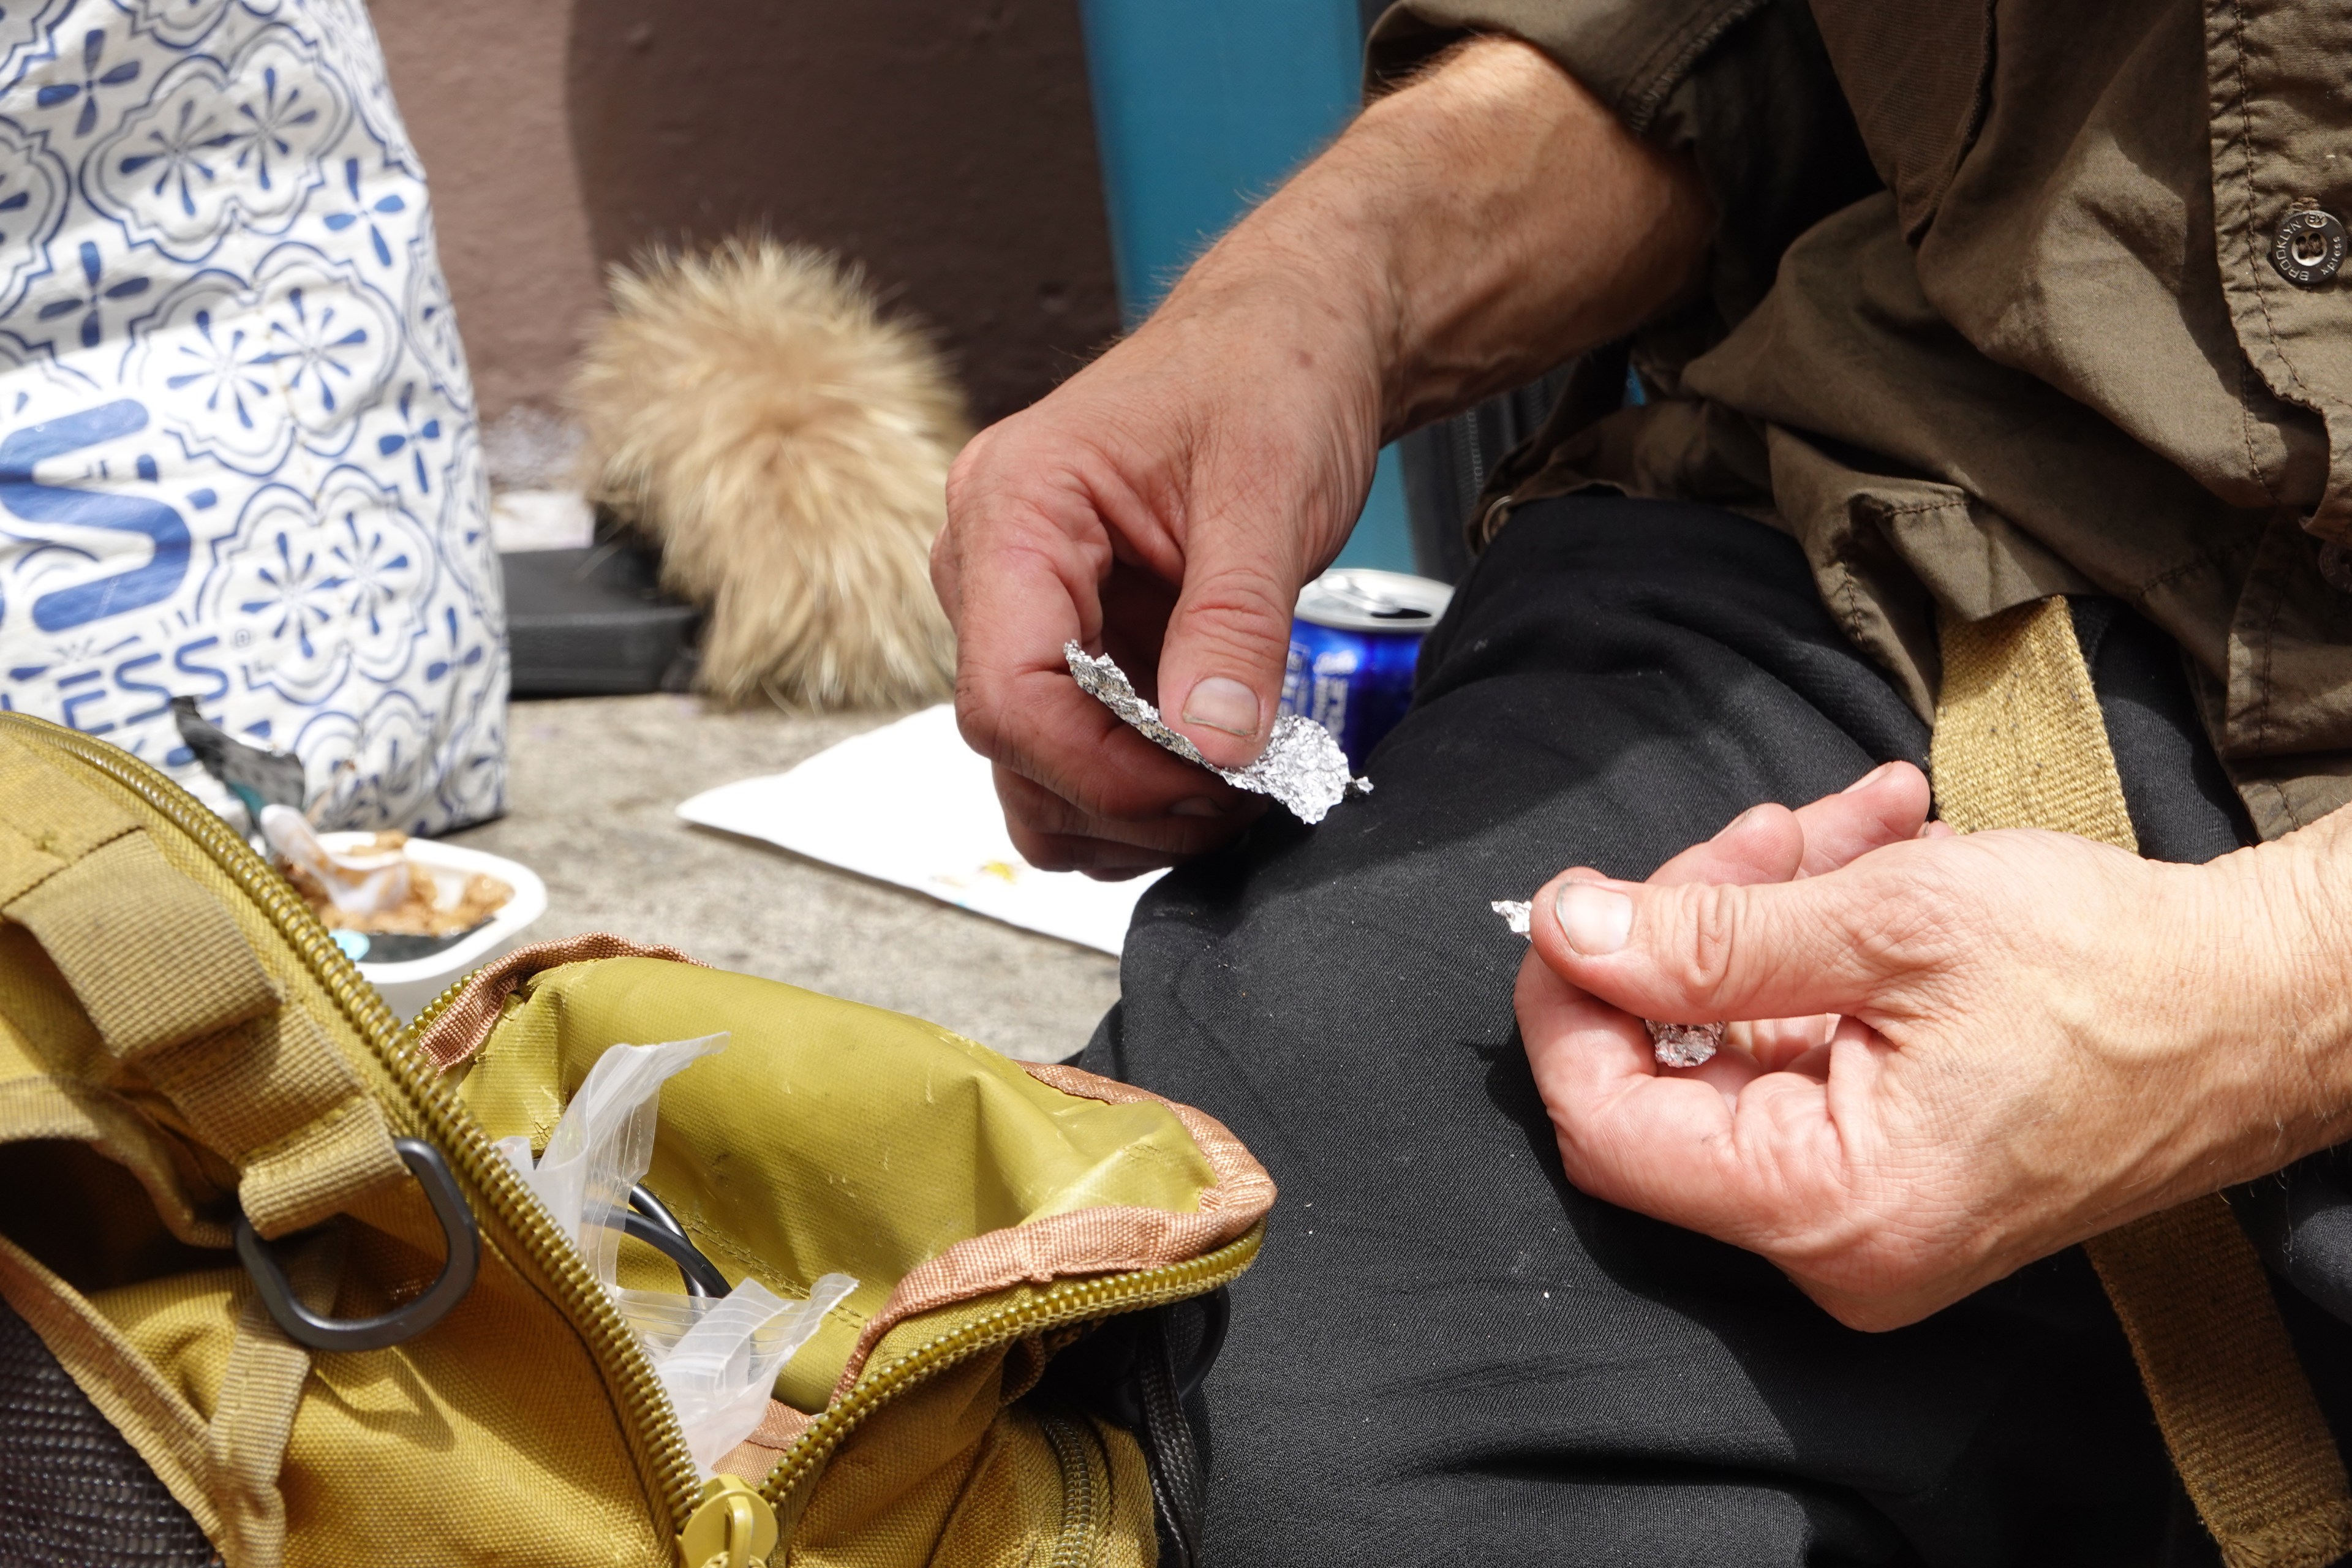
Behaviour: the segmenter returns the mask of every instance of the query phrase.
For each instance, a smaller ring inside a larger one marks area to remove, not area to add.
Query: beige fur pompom
[[[914,328],[885,319],[858,272],[810,247],[740,238],[699,256],[660,253],[612,275],[613,313],[600,325],[572,376],[569,402],[586,430],[583,463],[590,496],[661,544],[665,586],[710,609],[698,686],[735,703],[765,691],[783,701],[820,708],[907,706],[942,699],[952,688],[953,638],[928,580],[928,550],[943,521],[945,474],[968,432],[961,397],[939,356]]]

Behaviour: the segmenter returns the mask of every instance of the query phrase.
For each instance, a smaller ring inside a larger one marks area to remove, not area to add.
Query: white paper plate
[[[410,839],[405,849],[411,861],[436,873],[449,872],[461,884],[465,876],[478,872],[496,878],[514,889],[513,896],[485,925],[454,946],[425,958],[397,963],[360,962],[357,966],[404,1023],[466,973],[498,959],[520,945],[525,931],[546,912],[547,900],[544,884],[531,870],[517,862],[479,851],[425,839]],[[373,835],[362,832],[333,832],[319,836],[330,850],[347,850],[369,841]]]

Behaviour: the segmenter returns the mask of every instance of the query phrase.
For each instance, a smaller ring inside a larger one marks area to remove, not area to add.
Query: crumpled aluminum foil
[[[1727,1026],[1720,1022],[1703,1024],[1666,1024],[1646,1019],[1643,1021],[1653,1043],[1654,1056],[1661,1065],[1672,1068],[1696,1068],[1711,1059],[1722,1045]],[[1529,937],[1532,905],[1530,900],[1492,900],[1489,908],[1505,921],[1512,933]]]
[[[1082,689],[1111,709],[1120,719],[1165,750],[1213,772],[1235,787],[1272,796],[1308,826],[1318,824],[1348,793],[1369,794],[1373,786],[1367,778],[1350,776],[1344,753],[1326,729],[1310,719],[1291,713],[1277,718],[1264,753],[1243,769],[1224,769],[1210,763],[1191,740],[1166,725],[1156,708],[1135,692],[1129,680],[1109,657],[1091,658],[1073,640],[1063,650],[1071,673]]]

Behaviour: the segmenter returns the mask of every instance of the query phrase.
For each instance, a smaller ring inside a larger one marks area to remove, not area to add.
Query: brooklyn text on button
[[[2347,245],[2347,228],[2336,216],[2315,207],[2302,207],[2289,214],[2280,226],[2270,254],[2273,268],[2290,282],[2305,289],[2317,287],[2335,277],[2346,259]]]

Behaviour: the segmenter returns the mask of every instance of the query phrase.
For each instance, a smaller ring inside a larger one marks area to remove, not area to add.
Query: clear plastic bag
[[[543,1152],[534,1161],[526,1137],[503,1138],[498,1146],[580,1252],[639,1335],[677,1413],[698,1466],[705,1476],[760,1424],[780,1370],[815,1332],[826,1312],[857,1287],[851,1277],[830,1273],[815,1281],[807,1301],[786,1300],[748,1278],[721,1299],[625,1289],[617,1286],[617,1241],[631,1191],[649,1169],[661,1085],[694,1062],[725,1048],[729,1036],[720,1034],[657,1045],[613,1047],[600,1058],[562,1114]]]
[[[269,846],[280,858],[310,873],[341,915],[367,915],[397,907],[409,895],[412,869],[404,854],[398,850],[346,854],[328,849],[302,814],[282,805],[268,804],[261,808],[259,826]]]

